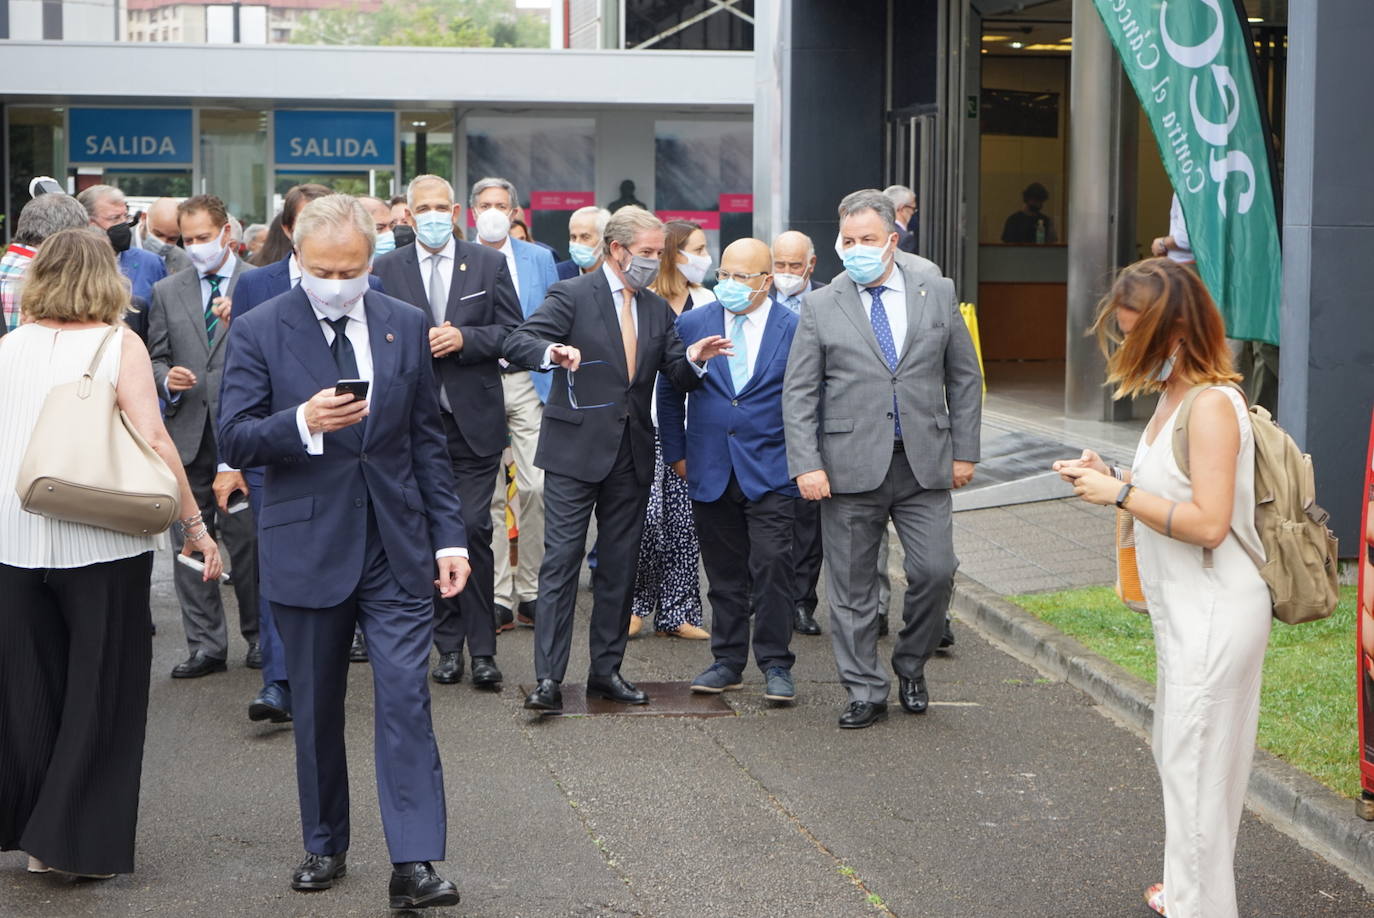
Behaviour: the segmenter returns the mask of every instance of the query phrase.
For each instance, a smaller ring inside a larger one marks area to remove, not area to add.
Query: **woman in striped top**
[[[30,854],[30,872],[60,871],[93,878],[131,872],[151,665],[150,580],[154,540],[32,514],[21,509],[15,487],[20,464],[50,387],[80,379],[110,325],[119,326],[129,300],[128,282],[121,276],[108,240],[87,228],[62,231],[44,241],[26,275],[23,291],[23,324],[0,339],[0,597],[0,826],[0,850],[22,849]],[[116,387],[118,406],[178,478],[187,539],[185,553],[202,552],[207,580],[221,574],[219,552],[201,520],[176,450],[160,418],[149,356],[140,338],[122,329],[108,347],[95,375]],[[73,448],[80,448],[81,431],[73,431]]]

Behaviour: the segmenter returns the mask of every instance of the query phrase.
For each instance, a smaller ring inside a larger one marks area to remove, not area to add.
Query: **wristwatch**
[[[1133,483],[1125,483],[1116,497],[1115,503],[1118,508],[1125,509],[1125,505],[1135,487]]]

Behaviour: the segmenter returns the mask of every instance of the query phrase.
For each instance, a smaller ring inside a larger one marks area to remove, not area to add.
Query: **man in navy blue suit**
[[[659,382],[659,428],[665,462],[688,481],[713,613],[711,640],[714,662],[691,683],[694,693],[717,693],[740,688],[749,655],[751,615],[755,660],[765,677],[764,699],[787,704],[796,696],[792,678],[793,546],[797,487],[789,476],[783,427],[782,386],[797,316],[771,299],[772,272],[770,248],[759,239],[737,239],[722,252],[714,302],[682,313],[677,322],[680,338],[691,341],[711,334],[729,337],[732,353],[713,358],[699,388],[686,397],[665,379]]]
[[[262,687],[249,706],[249,719],[256,721],[285,722],[291,720],[291,693],[279,634],[267,599],[263,595],[260,599],[260,647],[262,662]],[[231,319],[238,319],[257,306],[296,287],[300,281],[301,270],[294,252],[277,262],[241,274],[231,301]],[[308,203],[330,193],[329,188],[316,184],[301,184],[289,189],[283,200],[282,229],[289,236],[293,233],[297,215]],[[262,508],[261,496],[264,474],[261,469],[252,468],[243,470],[254,519],[260,521]],[[375,276],[368,279],[372,289],[381,291],[380,281]]]
[[[602,259],[602,241],[606,227],[611,215],[606,209],[590,205],[574,210],[569,219],[569,260],[560,262],[555,265],[558,280],[567,280],[589,272],[598,267]]]
[[[442,768],[432,727],[426,674],[433,624],[433,590],[448,598],[462,590],[468,575],[465,534],[448,460],[431,373],[428,324],[422,311],[368,288],[368,267],[376,237],[372,220],[355,198],[331,194],[306,205],[295,224],[294,239],[302,274],[300,285],[233,321],[221,397],[220,440],[225,459],[236,466],[265,468],[260,524],[262,592],[271,603],[292,679],[299,800],[306,856],[292,877],[295,890],[325,890],[344,874],[350,839],[344,716],[349,644],[359,623],[367,637],[374,677],[378,793],[393,871],[389,891],[392,909],[457,904],[458,890],[435,872],[431,862],[445,858],[446,824]],[[343,379],[362,380],[370,387],[362,397],[336,392],[335,383]]]
[[[522,318],[507,261],[498,251],[456,238],[453,228],[461,213],[447,179],[424,174],[412,180],[407,191],[409,208],[416,221],[417,242],[376,260],[373,270],[396,296],[420,310],[428,323],[433,368],[454,482],[463,508],[472,568],[472,585],[455,599],[440,598],[436,605],[435,641],[439,656],[431,676],[440,684],[459,683],[464,672],[463,651],[465,644],[472,661],[471,680],[476,689],[499,690],[503,676],[496,664],[496,626],[493,607],[494,566],[490,504],[506,439],[505,409],[502,401],[499,362],[504,339]]]

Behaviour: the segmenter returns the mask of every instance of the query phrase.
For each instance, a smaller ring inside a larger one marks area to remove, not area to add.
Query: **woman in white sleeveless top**
[[[111,324],[119,326],[131,296],[106,238],[85,228],[60,232],[46,239],[25,275],[22,302],[24,324],[0,338],[0,597],[0,809],[0,849],[28,851],[30,872],[57,871],[98,878],[133,871],[133,854],[151,663],[150,580],[154,540],[39,516],[22,510],[15,489],[19,468],[49,388],[81,378]],[[116,385],[118,405],[178,478],[188,540],[186,550],[203,552],[207,579],[220,575],[218,550],[201,522],[179,458],[160,418],[148,353],[138,337],[121,328],[104,353],[95,376]],[[70,431],[73,448],[80,448],[83,431]]]
[[[1255,746],[1262,665],[1270,629],[1272,599],[1253,559],[1265,556],[1254,523],[1254,443],[1245,400],[1232,385],[1240,380],[1233,367],[1221,316],[1197,275],[1186,266],[1158,257],[1126,267],[1103,302],[1095,327],[1100,341],[1120,344],[1108,357],[1108,377],[1117,398],[1159,392],[1160,399],[1129,470],[1110,468],[1092,451],[1054,466],[1092,504],[1121,506],[1135,516],[1139,570],[1153,626],[1157,657],[1157,691],[1153,728],[1153,750],[1162,785],[1166,828],[1163,882],[1145,891],[1151,908],[1172,918],[1234,918],[1237,914],[1233,864],[1235,844]],[[1188,457],[1192,479],[1182,473],[1172,451],[1172,429],[1182,401],[1194,386],[1211,385],[1196,398],[1188,423]]]

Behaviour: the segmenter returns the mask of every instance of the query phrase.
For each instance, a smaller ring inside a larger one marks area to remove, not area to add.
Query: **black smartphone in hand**
[[[358,379],[344,379],[337,382],[335,386],[335,395],[353,394],[354,398],[353,401],[365,399],[369,390],[370,383],[366,380]]]

